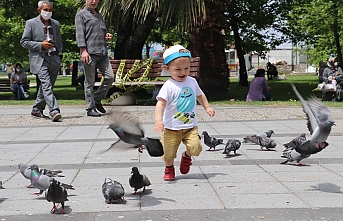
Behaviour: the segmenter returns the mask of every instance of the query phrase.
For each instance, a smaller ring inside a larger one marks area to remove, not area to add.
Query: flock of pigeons
[[[286,160],[280,164],[287,164],[285,163],[296,161],[298,165],[303,165],[301,161],[309,157],[313,154],[315,154],[321,151],[329,145],[326,141],[331,131],[332,126],[335,125],[335,121],[329,118],[330,113],[326,106],[315,96],[311,96],[308,101],[304,100],[293,84],[291,85],[295,93],[301,102],[303,109],[307,117],[307,126],[312,138],[307,141],[305,132],[291,140],[290,142],[283,144],[285,148],[281,157],[286,158]],[[243,138],[243,143],[252,143],[260,145],[262,150],[268,150],[276,148],[277,144],[271,137],[274,132],[272,129],[267,131],[249,136]],[[204,143],[209,147],[208,151],[215,150],[216,146],[223,144],[223,139],[221,139],[209,136],[205,130],[202,134],[204,135]],[[223,154],[229,155],[232,150],[236,156],[237,155],[236,151],[240,148],[241,142],[237,139],[229,139],[225,145],[225,148]]]
[[[41,195],[45,190],[45,197],[48,202],[52,202],[53,206],[50,212],[56,213],[57,209],[56,204],[60,203],[62,207],[61,214],[65,214],[65,201],[68,201],[68,196],[67,189],[75,190],[72,185],[63,183],[55,179],[55,177],[64,177],[61,170],[51,170],[39,168],[35,163],[30,166],[26,166],[23,162],[18,164],[19,171],[26,179],[30,180],[30,185],[26,186],[28,188],[35,188],[39,190],[39,192],[31,193],[33,195]],[[119,202],[123,202],[125,193],[124,189],[121,183],[118,182],[109,178],[104,180],[106,181],[102,185],[102,192],[106,203],[110,204]],[[145,192],[145,187],[151,184],[147,176],[140,174],[137,167],[132,167],[131,176],[129,179],[129,184],[134,190],[133,194],[137,194],[138,190],[143,188],[142,192]]]
[[[305,113],[307,117],[307,123],[308,129],[311,135],[311,139],[307,140],[304,133],[285,144],[285,148],[282,157],[287,159],[281,164],[285,164],[289,162],[296,161],[298,165],[302,165],[301,161],[306,158],[321,151],[329,145],[326,141],[335,122],[329,119],[329,111],[319,99],[313,96],[307,101],[303,99],[292,83],[292,88],[301,102]],[[146,148],[150,156],[154,157],[163,155],[163,147],[159,139],[155,139],[146,137],[139,123],[132,118],[129,114],[123,112],[115,111],[111,113],[112,122],[108,128],[113,130],[117,135],[120,138],[106,150],[101,153],[111,150],[125,150],[129,148],[137,148],[140,153]],[[31,194],[40,195],[45,191],[45,196],[48,202],[53,202],[52,213],[56,213],[57,209],[56,204],[60,203],[62,206],[61,214],[65,214],[64,207],[64,202],[69,200],[67,190],[74,190],[73,185],[62,183],[55,178],[58,177],[64,177],[61,170],[51,170],[39,168],[36,164],[29,166],[20,163],[18,165],[20,173],[32,183],[26,187],[37,188],[39,192]],[[107,177],[102,185],[102,192],[106,203],[110,204],[124,201],[125,192],[121,183]],[[272,129],[267,131],[249,136],[243,138],[243,143],[252,143],[260,145],[261,149],[269,150],[274,148],[278,145],[271,137],[274,132]],[[132,167],[131,175],[129,178],[129,184],[134,190],[133,195],[139,190],[143,188],[142,192],[144,192],[146,187],[152,185],[147,176],[140,173],[137,167]],[[214,150],[219,145],[224,144],[223,139],[212,137],[205,131],[202,134],[204,138],[204,144],[209,147],[209,151]],[[241,141],[237,139],[228,139],[224,149],[223,154],[230,155],[231,151],[238,155],[236,151],[241,147]],[[1,180],[0,182],[0,189],[4,189]]]

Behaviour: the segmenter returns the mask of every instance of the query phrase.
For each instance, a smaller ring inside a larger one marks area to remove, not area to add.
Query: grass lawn
[[[312,94],[318,97],[322,94],[318,92],[312,92],[312,90],[316,88],[318,83],[317,76],[313,74],[303,74],[301,75],[287,75],[287,80],[273,81],[268,81],[268,85],[272,88],[271,97],[271,101],[261,102],[246,102],[245,100],[249,87],[242,87],[238,85],[238,78],[231,78],[230,81],[231,81],[229,91],[228,90],[230,100],[211,102],[209,103],[215,104],[228,105],[226,104],[235,105],[274,105],[287,106],[300,105],[291,87],[290,83],[294,83],[299,91],[303,96],[305,98]],[[83,90],[76,90],[75,86],[71,86],[71,76],[58,76],[54,89],[54,93],[57,98],[60,105],[85,105],[84,94]],[[32,105],[35,98],[36,87],[30,87],[30,98],[27,100],[23,100],[17,101],[10,98],[14,98],[13,93],[9,92],[0,92],[0,105]],[[153,105],[156,103],[151,100],[149,95],[149,98],[142,98],[137,99],[137,105]],[[342,106],[342,102],[324,102],[329,106]],[[28,77],[32,83],[36,83],[35,76],[28,76]],[[147,88],[148,93],[152,92],[151,86]],[[107,102],[107,100],[103,100],[103,104]],[[252,78],[248,78],[250,83]],[[0,74],[0,76],[5,76],[4,74]]]

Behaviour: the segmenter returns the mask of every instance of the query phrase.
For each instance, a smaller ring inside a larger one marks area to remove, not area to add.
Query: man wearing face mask
[[[340,92],[342,88],[341,83],[342,83],[343,75],[342,69],[339,67],[338,63],[338,59],[332,54],[328,60],[327,63],[327,67],[324,69],[323,74],[323,80],[325,84],[322,89],[323,99],[324,100],[341,100],[340,96]]]
[[[20,44],[24,48],[29,50],[30,64],[30,72],[37,75],[41,83],[38,90],[36,99],[32,109],[31,115],[40,118],[44,118],[48,117],[43,114],[46,105],[49,107],[49,114],[53,122],[59,121],[61,117],[60,110],[56,99],[53,93],[53,88],[60,68],[62,53],[62,37],[60,31],[60,25],[58,21],[51,18],[52,16],[53,5],[51,1],[47,0],[39,0],[37,10],[39,14],[37,17],[27,20]]]
[[[75,16],[76,34],[76,38],[77,44],[80,49],[81,59],[85,76],[84,86],[87,109],[87,116],[96,117],[102,116],[99,112],[106,113],[106,110],[102,107],[101,101],[106,95],[114,80],[114,74],[109,60],[106,41],[112,39],[112,34],[108,33],[102,16],[99,12],[97,8],[99,0],[86,0],[86,7],[79,11]],[[98,90],[93,94],[93,88],[95,81],[95,76],[96,66],[100,71],[104,78]]]

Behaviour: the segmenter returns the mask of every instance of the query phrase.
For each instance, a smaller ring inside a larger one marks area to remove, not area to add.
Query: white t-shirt
[[[192,77],[188,77],[183,82],[179,82],[172,79],[171,78],[166,81],[160,90],[156,98],[163,98],[166,102],[166,106],[164,111],[163,118],[164,127],[168,129],[175,130],[185,129],[192,128],[198,125],[196,118],[196,109],[197,103],[196,96],[202,95],[203,93],[198,84],[196,80]]]

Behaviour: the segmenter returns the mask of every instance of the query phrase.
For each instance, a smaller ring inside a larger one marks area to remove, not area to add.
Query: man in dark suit
[[[60,68],[62,53],[62,37],[60,31],[60,25],[58,21],[51,18],[53,6],[52,2],[48,0],[39,0],[37,10],[39,14],[37,17],[27,20],[20,44],[24,48],[29,50],[30,68],[31,73],[36,74],[41,82],[37,93],[37,97],[33,106],[31,114],[33,116],[43,118],[47,118],[43,113],[46,105],[48,106],[50,115],[53,122],[58,121],[61,117],[60,110],[56,99],[53,93],[53,88]]]

